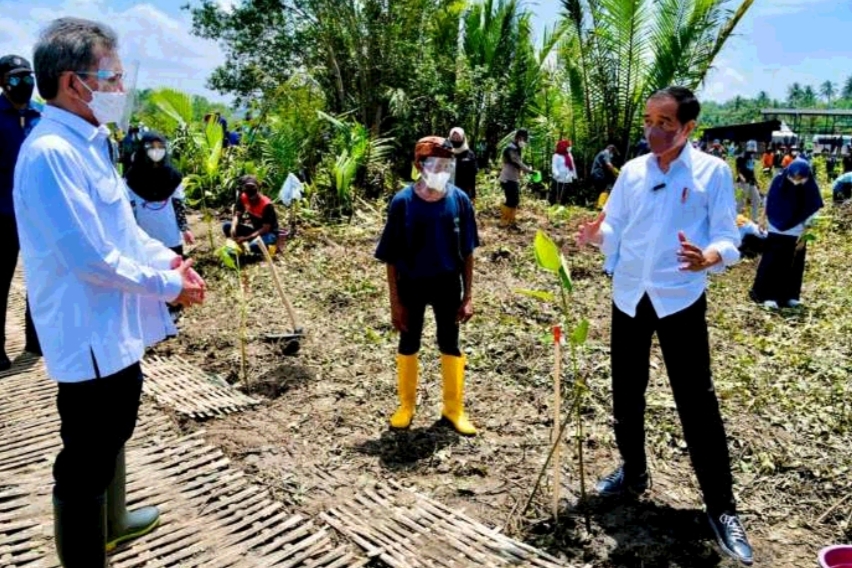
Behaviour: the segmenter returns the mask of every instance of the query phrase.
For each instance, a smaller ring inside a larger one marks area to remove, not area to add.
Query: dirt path
[[[518,288],[552,289],[550,282],[534,268],[531,244],[537,224],[562,241],[570,232],[565,218],[548,218],[542,210],[522,213],[523,234],[507,233],[496,228],[496,199],[487,195],[479,201],[483,246],[477,253],[474,320],[464,328],[462,342],[469,358],[467,392],[469,414],[482,433],[474,439],[460,438],[436,421],[440,412],[440,377],[432,324],[425,331],[418,413],[411,432],[389,432],[385,421],[396,405],[394,359],[396,338],[389,325],[383,268],[371,258],[381,221],[376,213],[364,209],[350,226],[303,231],[278,261],[286,286],[309,333],[297,357],[285,357],[259,336],[290,327],[264,265],[247,268],[251,286],[248,351],[254,395],[265,399],[258,409],[206,424],[207,435],[257,481],[271,488],[277,498],[311,515],[326,509],[333,494],[324,472],[331,473],[339,486],[359,487],[375,479],[394,479],[496,526],[504,526],[519,500],[524,502],[544,458],[552,424],[552,357],[546,334],[556,317],[552,308],[516,294]],[[712,282],[709,313],[716,383],[728,429],[739,503],[760,566],[812,566],[820,546],[849,537],[848,506],[819,520],[834,502],[851,491],[849,351],[852,275],[837,262],[852,251],[849,239],[826,226],[810,253],[805,295],[807,310],[772,315],[745,300],[755,266],[750,260]],[[563,450],[566,503],[557,528],[549,512],[549,485],[524,518],[506,528],[558,557],[602,567],[630,566],[700,568],[728,564],[714,551],[659,353],[655,347],[647,414],[648,452],[653,474],[653,490],[638,504],[612,504],[590,499],[592,531],[588,534],[571,511],[579,487],[572,443]],[[593,323],[582,367],[593,392],[585,410],[587,471],[591,482],[617,462],[610,422],[608,356],[609,281],[600,274],[601,259],[590,253],[575,254],[569,243],[565,248],[576,284],[573,305]],[[236,381],[239,361],[236,279],[211,260],[200,262],[211,288],[208,304],[185,315],[180,340],[163,346],[161,353],[177,352],[203,368]]]

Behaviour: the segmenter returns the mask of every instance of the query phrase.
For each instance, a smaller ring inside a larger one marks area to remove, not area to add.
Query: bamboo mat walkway
[[[202,430],[183,436],[165,413],[144,400],[136,430],[127,448],[129,505],[157,505],[161,511],[161,525],[152,533],[116,550],[111,556],[112,568],[261,568],[356,568],[366,566],[401,568],[464,568],[469,567],[570,568],[564,563],[419,494],[391,482],[372,485],[337,500],[334,507],[313,520],[288,512],[262,488],[248,481],[217,448],[205,442]],[[56,568],[59,564],[54,551],[51,501],[52,465],[61,443],[55,406],[56,386],[46,375],[42,360],[23,353],[23,288],[19,280],[14,284],[7,323],[7,350],[15,363],[11,370],[0,374],[0,567]],[[146,378],[145,394],[160,404],[192,418],[211,418],[250,407],[258,403],[180,359],[151,357],[142,363]],[[329,488],[341,483],[326,473]]]

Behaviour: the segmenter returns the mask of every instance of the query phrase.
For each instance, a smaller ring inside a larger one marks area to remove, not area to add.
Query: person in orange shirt
[[[767,145],[762,158],[763,166],[763,173],[766,175],[772,175],[774,160],[774,152],[771,146]]]
[[[781,165],[782,169],[786,169],[793,161],[795,158],[793,154],[793,150],[790,148],[788,148],[782,160],[782,164]]]

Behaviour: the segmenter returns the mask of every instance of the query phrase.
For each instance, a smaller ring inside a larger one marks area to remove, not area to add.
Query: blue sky
[[[738,95],[753,96],[762,89],[779,98],[785,96],[787,86],[795,81],[816,86],[828,79],[841,84],[852,72],[852,39],[848,35],[852,26],[852,0],[757,0],[738,28],[737,34],[724,48],[700,93],[705,99],[726,100]],[[18,53],[29,58],[38,29],[55,17],[73,15],[106,21],[120,33],[124,60],[140,60],[139,87],[166,85],[220,100],[218,95],[205,89],[204,83],[211,71],[225,59],[216,44],[191,36],[189,14],[179,9],[187,0],[150,0],[143,2],[128,0],[0,0],[0,53]],[[558,0],[532,0],[527,5],[533,11],[538,32],[558,18],[561,4]],[[227,5],[235,0],[219,0],[220,4]]]

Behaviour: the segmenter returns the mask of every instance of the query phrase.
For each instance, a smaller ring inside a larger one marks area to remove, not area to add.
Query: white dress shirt
[[[653,153],[641,156],[624,165],[605,207],[606,216],[601,228],[603,239],[601,248],[604,255],[617,257],[613,278],[613,300],[618,309],[634,318],[638,303],[647,293],[658,316],[662,318],[687,308],[700,298],[707,286],[706,273],[680,270],[678,231],[683,231],[689,241],[706,252],[714,248],[721,256],[722,262],[710,270],[717,272],[738,261],[740,237],[736,223],[736,207],[732,172],[726,163],[720,159],[694,149],[688,143],[666,173],[661,170]]]
[[[176,299],[182,288],[181,274],[168,268],[175,254],[139,228],[133,215],[124,183],[109,158],[109,131],[104,127],[95,127],[72,113],[46,105],[42,119],[23,144],[16,167],[13,196],[32,318],[40,340],[49,377],[60,382],[77,382],[109,376],[141,360],[145,348],[176,332],[164,303]]]

